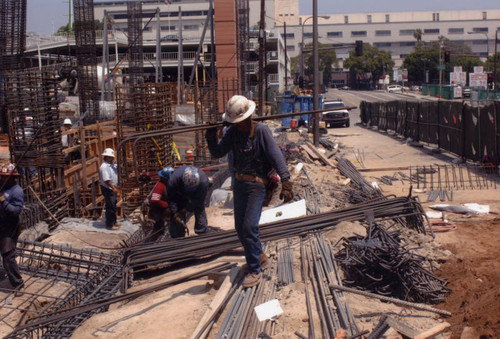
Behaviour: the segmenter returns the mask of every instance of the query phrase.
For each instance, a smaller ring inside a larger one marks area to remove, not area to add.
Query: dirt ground
[[[460,338],[464,328],[469,327],[470,338],[496,338],[500,332],[500,309],[498,305],[500,294],[500,266],[497,261],[500,254],[499,218],[500,206],[497,190],[492,188],[487,190],[467,190],[454,192],[453,206],[471,202],[489,205],[492,213],[485,215],[465,216],[447,213],[446,218],[457,226],[457,230],[435,234],[435,238],[410,231],[405,232],[405,238],[417,252],[432,259],[439,268],[438,275],[447,281],[452,291],[444,302],[435,307],[451,312],[452,317],[442,318],[434,313],[406,308],[349,293],[345,295],[361,330],[371,331],[382,314],[389,314],[406,323],[418,331],[423,331],[445,321],[451,324],[448,337],[453,339]],[[73,338],[189,338],[217,292],[214,281],[204,278],[183,283],[125,303],[112,305],[107,312],[96,315],[88,320],[74,332]],[[347,129],[330,129],[330,137],[340,144],[340,154],[348,158],[360,169],[366,169],[449,163],[453,158],[445,154],[436,153],[427,148],[418,148],[410,146],[403,140],[358,126]],[[295,338],[295,331],[307,335],[308,327],[307,312],[304,305],[304,283],[298,278],[296,282],[276,291],[276,297],[284,311],[278,321],[272,338]],[[321,211],[326,212],[338,207],[340,199],[335,190],[345,184],[343,177],[335,170],[317,163],[305,164],[311,180],[322,195]],[[242,266],[244,258],[236,252],[236,255],[219,257],[212,262],[165,272],[135,281],[130,291],[139,290],[206,267],[219,262],[235,262]],[[364,227],[359,223],[343,222],[324,233],[324,237],[334,246],[340,238],[363,233]],[[221,205],[207,208],[209,224],[226,229],[233,229],[233,217],[231,208]],[[382,175],[392,175],[395,171],[377,172],[362,172],[368,181],[377,181],[385,194],[407,195],[410,189],[408,182],[396,182],[392,185],[385,185],[378,180]],[[86,232],[88,242],[109,246],[123,237],[101,237],[98,233]],[[294,249],[294,268],[296,277],[300,277],[300,258],[297,238],[292,241]],[[417,193],[426,211],[432,203],[426,202],[427,192]],[[52,242],[71,242],[71,236],[60,234]],[[391,329],[386,333],[385,338],[402,338],[397,332]],[[268,255],[272,257],[276,242],[268,245]],[[221,318],[208,337],[215,338]],[[289,140],[297,140],[299,134],[289,133]],[[75,239],[74,246],[82,243]],[[193,228],[193,219],[188,227]],[[78,236],[86,237],[82,231]]]

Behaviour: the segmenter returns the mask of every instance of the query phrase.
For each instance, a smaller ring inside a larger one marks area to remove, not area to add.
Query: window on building
[[[408,55],[409,54],[400,54],[400,59],[405,59]]]
[[[416,42],[414,41],[406,41],[404,42],[400,42],[400,47],[412,47],[416,45]]]
[[[327,37],[341,37],[343,36],[343,32],[339,31],[335,32],[327,32]]]
[[[400,30],[399,34],[402,35],[413,35],[413,34],[415,31],[415,29],[402,29],[404,30]]]
[[[385,22],[388,23],[390,22],[390,16],[391,15],[387,14],[385,16]]]
[[[389,42],[375,42],[373,45],[376,47],[391,47],[392,44]]]
[[[344,23],[347,24],[349,23],[349,19],[348,16],[344,16]]]
[[[482,12],[482,14],[483,20],[487,20],[487,12],[483,11],[485,12]]]
[[[286,47],[288,51],[295,51],[295,46],[293,45],[287,45],[287,47]]]
[[[483,45],[488,44],[488,40],[484,39],[480,39],[482,40],[473,40],[472,43],[474,45]]]
[[[345,46],[345,45],[340,43],[338,44],[332,44],[332,47],[336,48],[340,48]]]
[[[304,32],[304,33],[303,37],[306,38],[313,38],[313,33],[311,32]]]
[[[372,15],[367,15],[367,23],[371,24],[372,22]]]
[[[375,33],[376,36],[390,36],[391,34],[391,30],[376,30]]]
[[[461,45],[465,44],[465,41],[463,40],[453,40],[451,41],[457,44],[461,44]]]
[[[424,29],[424,34],[439,34],[440,32],[440,30],[438,29]]]
[[[294,33],[287,33],[286,36],[287,39],[294,39],[295,37]],[[285,34],[282,33],[281,36],[283,38],[285,38]],[[306,36],[306,33],[304,33],[304,36]],[[313,34],[311,33],[310,33],[311,35]]]
[[[488,31],[488,27],[474,27],[472,31],[475,33],[487,33]]]
[[[176,26],[162,26],[160,27],[161,31],[171,31],[176,30]]]
[[[185,30],[197,30],[199,29],[199,25],[184,25],[183,28]]]
[[[448,30],[448,34],[464,34],[464,28],[449,28]]]
[[[351,36],[354,37],[363,37],[367,36],[367,31],[351,31]]]
[[[439,13],[433,13],[432,15],[432,19],[433,21],[437,21],[441,20],[439,18]]]

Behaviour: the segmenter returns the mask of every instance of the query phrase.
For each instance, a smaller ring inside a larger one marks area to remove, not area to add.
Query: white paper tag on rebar
[[[276,298],[265,303],[256,306],[254,309],[256,313],[257,317],[259,321],[262,321],[274,318],[283,313],[283,309],[282,309],[278,300]]]

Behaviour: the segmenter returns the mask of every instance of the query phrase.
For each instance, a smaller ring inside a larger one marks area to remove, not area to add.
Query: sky
[[[411,11],[446,10],[461,9],[500,9],[500,0],[482,0],[478,1],[464,0],[353,0],[317,0],[319,15],[324,14],[349,13]],[[28,18],[27,28],[28,32],[32,32],[50,34],[68,22],[68,0],[27,0],[27,20]],[[304,15],[308,15],[312,14],[312,0],[299,0],[299,12]]]

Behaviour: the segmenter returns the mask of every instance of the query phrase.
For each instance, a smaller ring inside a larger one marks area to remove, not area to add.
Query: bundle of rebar
[[[124,251],[123,268],[125,277],[131,269],[137,271],[149,270],[161,267],[165,267],[193,260],[197,260],[231,251],[241,246],[235,231],[228,230],[194,237],[171,239],[164,242],[148,243],[139,243],[128,248]],[[281,239],[286,237],[297,236],[316,230],[332,227],[342,221],[362,220],[367,212],[372,212],[375,217],[397,218],[406,213],[417,214],[419,204],[415,199],[409,197],[387,198],[374,200],[342,209],[318,215],[313,215],[260,225],[261,240],[265,241]]]
[[[278,259],[278,263],[277,272],[278,280],[277,282],[279,286],[285,286],[291,283],[295,282],[293,254],[293,250],[290,239],[286,239],[286,241],[278,243],[277,247]]]
[[[366,180],[361,174],[349,160],[344,158],[336,157],[337,162],[337,167],[342,175],[348,178],[350,178],[353,184],[358,190],[357,195],[360,195],[355,199],[369,200],[378,197],[382,195],[379,189],[374,187],[369,183]],[[358,201],[351,201],[354,202],[360,202]]]
[[[388,231],[377,223],[369,223],[366,236],[354,236],[343,240],[343,248],[335,256],[339,262],[345,274],[344,283],[351,286],[356,286],[379,294],[392,296],[408,301],[430,303],[435,304],[443,301],[446,295],[450,291],[446,286],[446,282],[436,276],[428,269],[424,267],[425,258],[416,255],[401,244],[400,231]],[[433,269],[429,263],[428,268]]]

